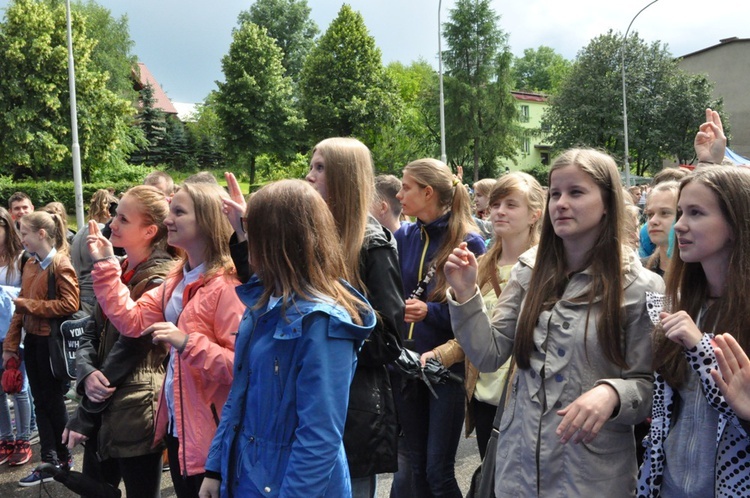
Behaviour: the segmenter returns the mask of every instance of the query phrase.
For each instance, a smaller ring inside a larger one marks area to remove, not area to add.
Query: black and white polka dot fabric
[[[694,348],[685,351],[687,360],[693,372],[699,375],[704,395],[712,408],[719,412],[720,418],[717,434],[715,473],[715,494],[716,498],[743,497],[750,497],[750,437],[727,403],[710,375],[710,371],[717,368],[716,360],[711,343],[713,334],[704,334],[703,338]],[[661,375],[655,374],[655,380],[651,429],[644,443],[647,451],[644,462],[640,470],[638,482],[638,498],[660,498],[660,489],[664,467],[664,442],[669,432],[672,414],[674,413],[673,392]]]

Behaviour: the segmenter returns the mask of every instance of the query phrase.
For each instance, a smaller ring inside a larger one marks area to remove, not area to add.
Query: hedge
[[[10,196],[16,192],[24,192],[30,197],[35,208],[39,208],[51,202],[55,201],[63,203],[69,213],[75,212],[75,198],[74,183],[69,181],[65,182],[44,181],[40,182],[29,181],[15,182],[9,177],[0,177],[0,205],[7,208]],[[100,189],[114,188],[117,196],[140,182],[128,182],[122,181],[117,183],[109,182],[83,184],[83,194],[84,210],[88,212],[88,205],[93,194]]]

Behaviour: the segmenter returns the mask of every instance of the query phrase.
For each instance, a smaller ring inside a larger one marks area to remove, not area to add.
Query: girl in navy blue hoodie
[[[472,219],[470,198],[467,190],[444,163],[430,158],[410,162],[403,170],[402,188],[397,195],[402,205],[404,214],[416,218],[415,223],[404,223],[395,235],[397,242],[402,275],[405,304],[405,325],[402,337],[410,348],[421,354],[427,353],[454,338],[446,300],[446,283],[443,267],[454,246],[464,241],[477,256],[485,252],[485,245]],[[455,457],[464,418],[464,388],[462,384],[451,382],[432,386],[438,397],[434,397],[422,381],[404,380],[401,386],[394,386],[398,414],[410,455],[416,496],[420,498],[436,496],[462,497],[454,475]],[[451,369],[458,375],[463,375],[462,352],[456,342],[455,353],[461,356]]]

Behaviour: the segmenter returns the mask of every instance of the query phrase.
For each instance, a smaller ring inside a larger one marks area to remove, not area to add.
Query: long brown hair
[[[621,345],[622,323],[621,309],[623,293],[622,269],[623,265],[622,239],[624,218],[624,207],[622,189],[616,163],[608,154],[591,149],[569,149],[557,158],[550,169],[549,180],[556,170],[569,166],[575,166],[591,177],[599,188],[605,209],[605,213],[600,223],[601,231],[593,247],[588,251],[585,266],[591,268],[591,284],[588,294],[582,300],[590,304],[601,295],[602,309],[597,324],[597,336],[605,357],[616,365],[626,368],[625,355]],[[551,308],[561,296],[568,282],[568,271],[565,252],[562,239],[555,234],[550,215],[548,198],[537,255],[529,286],[534,291],[527,293],[527,300],[520,314],[514,346],[514,353],[518,366],[523,369],[529,368],[531,355],[534,349],[533,334],[539,316],[543,310]],[[590,305],[586,320],[587,329],[591,307]]]
[[[133,198],[137,203],[137,208],[139,213],[143,219],[142,222],[144,226],[155,225],[157,228],[157,233],[149,242],[150,247],[165,250],[167,249],[167,229],[164,221],[169,213],[169,204],[166,197],[163,192],[155,187],[148,185],[139,185],[131,188],[122,195],[123,199],[127,196]]]
[[[409,174],[419,186],[423,188],[430,186],[434,190],[439,208],[444,212],[450,212],[448,223],[448,229],[432,261],[436,264],[435,286],[427,300],[441,302],[446,300],[445,294],[448,287],[443,268],[448,257],[452,252],[466,237],[471,232],[477,232],[477,228],[472,218],[470,197],[465,187],[456,179],[447,165],[438,160],[430,158],[424,158],[412,162],[406,165],[403,170],[403,174]]]
[[[16,275],[16,272],[20,270],[16,265],[16,261],[23,250],[23,246],[10,214],[5,208],[0,207],[0,225],[5,231],[5,240],[2,254],[0,254],[0,266],[7,266],[6,275],[7,281],[13,281]]]
[[[714,193],[724,218],[730,227],[734,238],[728,264],[727,278],[723,295],[710,306],[701,325],[701,330],[718,333],[732,333],[744,350],[750,351],[750,281],[750,198],[750,173],[745,168],[725,167],[703,167],[683,179],[680,184],[680,194],[686,185],[693,183],[704,185]],[[685,263],[676,253],[671,259],[666,281],[666,296],[671,305],[670,312],[685,310],[695,322],[709,297],[708,283],[701,262]],[[678,388],[686,381],[688,364],[685,360],[682,346],[666,338],[661,327],[657,326],[655,333],[654,369],[659,372],[672,387]]]
[[[519,193],[523,195],[530,212],[544,210],[545,193],[538,181],[529,174],[521,172],[514,172],[498,178],[490,192],[488,206],[492,206],[513,193]],[[502,240],[496,237],[489,251],[478,260],[478,284],[481,290],[492,281],[493,275],[497,275],[497,264],[502,255]],[[542,217],[540,216],[529,228],[528,248],[537,244],[539,240],[539,232]]]
[[[257,305],[258,309],[266,305],[271,295],[282,296],[285,304],[295,295],[307,300],[324,298],[331,299],[343,307],[357,324],[361,324],[360,311],[365,305],[338,280],[346,273],[342,247],[333,216],[322,197],[307,182],[300,180],[282,180],[265,186],[251,196],[248,203],[246,213],[247,226],[263,236],[248,238],[249,261],[254,271],[263,283],[265,289]]]
[[[354,138],[332,137],[319,142],[312,151],[319,152],[323,159],[328,196],[327,203],[335,221],[342,243],[347,272],[341,275],[361,290],[365,290],[359,271],[359,259],[364,240],[368,214],[374,194],[374,182],[373,165],[370,150],[361,142]]]

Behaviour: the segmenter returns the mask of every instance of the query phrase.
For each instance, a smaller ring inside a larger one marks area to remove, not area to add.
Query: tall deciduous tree
[[[693,138],[704,114],[701,110],[709,107],[721,109],[721,103],[711,100],[711,85],[705,78],[692,76],[679,70],[676,62],[665,46],[658,42],[648,45],[635,34],[624,43],[627,98],[629,153],[630,164],[638,175],[659,170],[665,158],[682,159],[693,156],[690,152]],[[622,109],[622,81],[621,76],[623,40],[621,35],[610,32],[593,39],[578,55],[569,75],[553,98],[543,121],[552,128],[550,138],[558,149],[579,145],[603,148],[622,162],[624,154],[624,133]]]
[[[511,93],[510,63],[512,58],[507,45],[507,36],[499,26],[499,17],[491,7],[491,0],[458,0],[450,13],[450,20],[445,23],[443,31],[448,48],[442,55],[447,67],[445,82],[447,143],[449,155],[459,162],[471,161],[474,180],[478,180],[482,168],[482,176],[496,176],[496,158],[501,157],[512,158],[518,145],[517,109]]]
[[[292,86],[291,79],[284,75],[281,50],[265,29],[251,22],[246,22],[233,31],[233,40],[228,54],[223,57],[222,66],[226,81],[217,83],[216,110],[223,127],[224,139],[229,156],[236,161],[246,161],[250,174],[250,182],[255,183],[256,159],[261,154],[287,155],[292,153],[296,139],[305,122],[293,107]]]
[[[552,48],[545,46],[541,46],[537,49],[529,48],[525,49],[522,57],[514,58],[512,71],[515,90],[538,92],[549,94],[554,94],[561,83],[565,78],[570,70],[571,62],[566,59]]]
[[[358,135],[366,141],[377,133],[381,126],[392,121],[399,111],[400,104],[393,81],[387,75],[381,61],[381,54],[368,32],[361,14],[352,10],[350,6],[344,4],[338,14],[306,59],[301,78],[301,105],[308,123],[308,132],[313,141],[332,136],[345,136]]]
[[[267,29],[267,34],[276,41],[283,53],[282,62],[288,76],[295,82],[297,82],[305,60],[314,43],[314,39],[319,30],[316,24],[310,17],[310,9],[306,0],[257,0],[248,11],[244,11],[239,14],[238,21],[240,25],[246,22],[252,22]]]
[[[65,11],[64,6],[29,0],[14,0],[9,4],[0,28],[0,135],[2,142],[0,149],[0,171],[17,177],[52,178],[72,178],[71,157],[70,108]],[[73,11],[73,48],[75,60],[79,134],[83,177],[86,182],[95,167],[122,165],[139,135],[129,126],[135,111],[131,105],[106,88],[108,76],[95,68],[90,59],[95,42],[87,36],[82,16]]]

